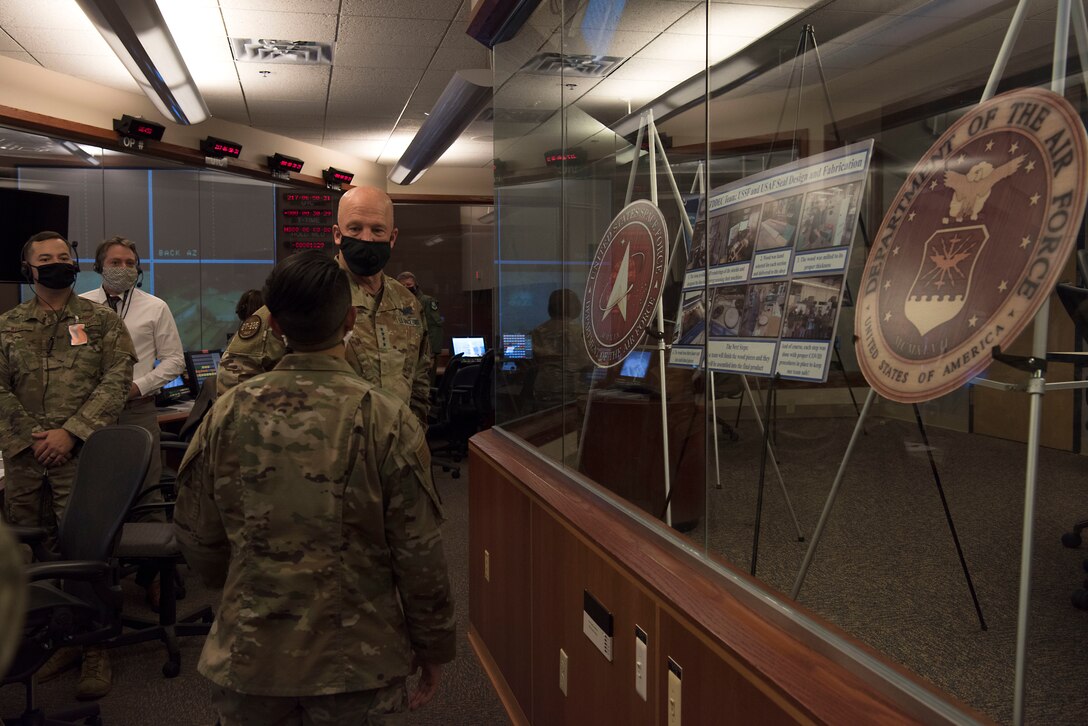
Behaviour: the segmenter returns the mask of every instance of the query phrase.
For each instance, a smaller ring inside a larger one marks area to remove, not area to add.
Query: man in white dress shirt
[[[81,296],[108,305],[122,318],[133,342],[138,358],[133,370],[133,380],[126,405],[117,423],[137,425],[147,429],[153,438],[154,451],[158,451],[160,436],[154,399],[157,392],[166,384],[184,372],[184,352],[174,318],[166,302],[137,288],[136,284],[141,273],[140,260],[134,243],[122,237],[113,237],[101,243],[96,250],[94,270],[102,276],[102,286]],[[152,460],[144,486],[158,485],[161,474],[161,459],[156,455]],[[156,358],[161,364],[155,366]]]

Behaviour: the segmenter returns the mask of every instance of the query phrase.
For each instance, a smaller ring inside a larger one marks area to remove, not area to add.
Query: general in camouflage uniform
[[[430,404],[430,370],[432,356],[421,304],[403,285],[381,272],[384,261],[375,269],[357,265],[340,254],[337,258],[343,268],[350,272],[351,297],[358,314],[348,345],[348,362],[363,379],[391,393],[409,405],[421,422],[426,422]],[[217,390],[220,396],[233,386],[261,372],[271,370],[287,351],[282,340],[268,329],[268,308],[264,306],[242,324],[224,353],[217,376]],[[371,187],[355,187],[341,198],[335,230],[338,245],[346,238],[348,244],[377,246],[387,258],[396,238],[391,201],[385,193]],[[367,240],[354,239],[341,234],[340,227],[368,236]]]
[[[404,679],[420,663],[435,686],[440,664],[453,659],[455,650],[453,608],[439,530],[441,506],[430,475],[429,454],[422,427],[403,402],[360,378],[344,359],[343,336],[354,323],[347,278],[329,257],[306,251],[281,262],[269,278],[265,295],[275,325],[282,330],[291,348],[274,369],[232,387],[218,399],[199,428],[181,464],[174,526],[187,562],[211,582],[225,583],[221,604],[197,668],[218,686],[215,700],[223,724],[275,723],[303,709],[313,723],[377,723],[358,716],[404,709]],[[339,326],[328,328],[330,299],[340,302]],[[314,284],[289,286],[301,276]]]
[[[75,275],[67,243],[57,233],[41,233],[53,236],[28,243],[24,256],[34,271],[36,297],[0,316],[0,420],[0,444],[5,466],[5,502],[8,521],[14,524],[55,528],[61,519],[74,482],[79,445],[95,430],[115,422],[124,405],[131,385],[135,351],[121,318],[109,308],[76,296],[69,290]],[[43,486],[48,481],[52,506],[43,506]],[[67,439],[60,449],[50,442]]]

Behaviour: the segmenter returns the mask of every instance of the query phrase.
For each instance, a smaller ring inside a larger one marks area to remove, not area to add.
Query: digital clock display
[[[269,157],[269,166],[275,172],[291,172],[300,173],[304,165],[303,160],[277,153]]]
[[[277,193],[277,243],[276,247],[278,259],[304,250],[319,250],[331,255],[335,249],[332,223],[335,219],[335,204],[338,195],[326,192],[309,192],[290,189],[279,189]]]
[[[207,137],[201,141],[200,145],[205,156],[215,158],[239,158],[242,149],[242,145],[236,142],[212,137]]]
[[[323,177],[328,184],[350,184],[354,177],[353,173],[344,171],[329,167],[323,171]]]

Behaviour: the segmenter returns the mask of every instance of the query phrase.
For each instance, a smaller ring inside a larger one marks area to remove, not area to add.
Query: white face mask
[[[118,292],[125,292],[133,288],[136,283],[139,274],[135,268],[127,267],[105,267],[101,273],[104,285],[111,290]]]

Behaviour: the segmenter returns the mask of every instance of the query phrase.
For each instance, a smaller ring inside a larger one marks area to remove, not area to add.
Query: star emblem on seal
[[[864,270],[855,323],[856,345],[860,368],[873,389],[888,399],[910,404],[929,400],[958,389],[989,366],[994,346],[1008,347],[1049,297],[1077,237],[1085,207],[1088,137],[1076,111],[1063,97],[1042,89],[1019,89],[996,97],[975,107],[950,127],[917,164],[895,198],[877,234]]]
[[[584,342],[590,358],[600,367],[609,367],[619,364],[641,340],[652,318],[659,300],[663,283],[666,260],[667,225],[661,211],[648,200],[638,200],[626,206],[612,221],[597,248],[587,280],[583,302],[582,321]]]

